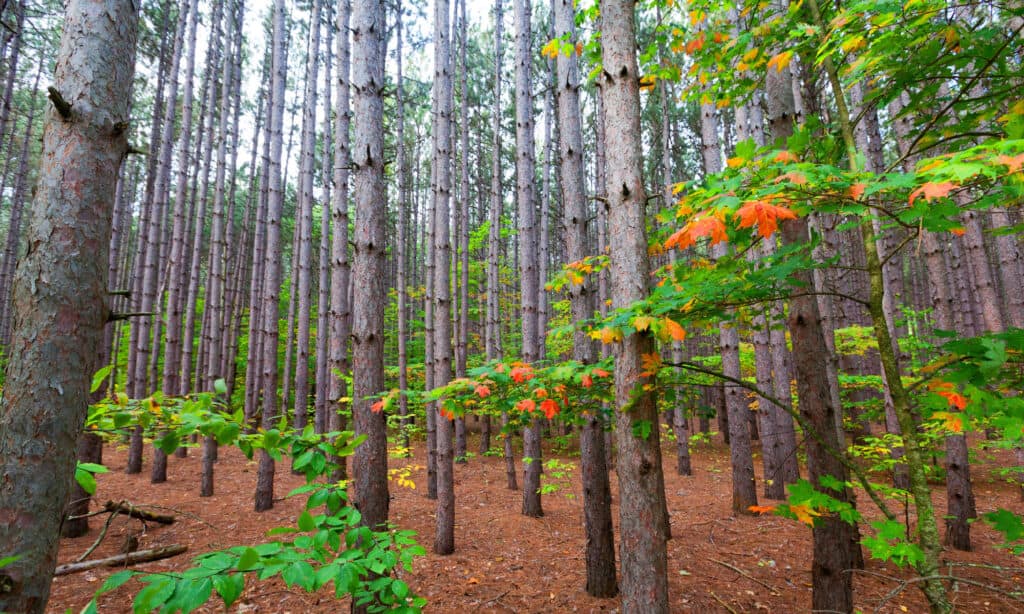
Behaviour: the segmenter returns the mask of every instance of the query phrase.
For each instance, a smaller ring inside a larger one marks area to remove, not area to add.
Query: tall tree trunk
[[[268,120],[270,127],[270,150],[267,187],[268,197],[266,220],[267,228],[265,250],[262,314],[260,318],[262,326],[262,368],[261,381],[263,393],[262,427],[266,429],[274,428],[278,417],[277,373],[278,329],[278,305],[281,271],[280,256],[281,222],[284,196],[282,186],[282,155],[284,98],[287,66],[284,44],[286,38],[284,0],[275,0],[273,11],[272,64],[270,113]],[[264,511],[273,507],[275,466],[273,458],[264,450],[260,450],[254,504],[255,512]]]
[[[820,479],[826,475],[844,482],[848,478],[847,470],[838,457],[845,447],[834,428],[836,408],[829,392],[828,374],[821,361],[829,355],[817,301],[813,295],[791,297],[789,306],[788,325],[792,343],[800,413],[818,435],[806,439],[809,477],[817,489],[843,499],[849,499],[849,492],[837,493],[821,484]],[[812,605],[814,610],[852,612],[852,573],[856,559],[853,550],[859,547],[853,527],[835,516],[827,516],[813,526]],[[795,112],[790,69],[786,67],[779,71],[769,71],[766,86],[768,116],[772,139],[781,145],[792,132]],[[799,244],[810,241],[806,217],[782,222],[782,237],[785,244]],[[798,271],[794,277],[805,287],[812,287],[811,271]]]
[[[538,252],[534,179],[535,175],[533,105],[531,70],[531,0],[514,0],[516,36],[516,105],[516,160],[519,260],[521,307],[522,354],[523,362],[532,363],[540,358],[538,304],[541,290],[538,273]],[[543,516],[540,493],[542,464],[541,439],[541,424],[539,419],[533,419],[531,425],[524,429],[524,456],[531,461],[524,464],[522,514],[532,517]]]
[[[469,283],[469,130],[467,59],[468,35],[466,8],[466,0],[460,0],[460,80],[461,105],[460,110],[460,149],[461,153],[460,168],[459,212],[458,216],[461,221],[458,237],[460,278],[458,282],[459,289],[457,338],[456,377],[465,377],[468,357]],[[460,416],[456,420],[456,436],[454,454],[456,462],[465,463],[467,447],[465,418]]]
[[[383,358],[385,289],[384,285],[386,198],[384,181],[383,120],[384,57],[381,51],[381,39],[385,34],[384,7],[380,0],[356,2],[352,14],[352,71],[353,106],[356,128],[354,137],[352,166],[354,170],[353,192],[355,204],[352,328],[353,353],[352,370],[353,385],[352,406],[355,433],[367,438],[356,450],[353,458],[355,481],[355,504],[361,513],[363,524],[374,529],[383,529],[387,522],[389,505],[387,463],[386,423],[383,412],[371,410],[374,398],[384,390],[384,367]]]
[[[405,137],[405,103],[403,73],[403,13],[400,8],[396,13],[396,67],[397,71],[396,84],[396,137],[397,141],[396,168],[398,207],[397,215],[398,219],[396,252],[397,266],[396,278],[397,294],[398,357],[400,404],[399,413],[401,417],[401,447],[409,448],[409,437],[407,429],[411,424],[408,402],[405,392],[408,388],[408,328],[409,324],[407,267],[408,253],[408,189],[407,178],[408,170]]]
[[[501,122],[502,40],[503,18],[502,0],[495,0],[495,36],[494,95],[492,111],[492,162],[491,199],[488,214],[487,306],[486,351],[488,360],[500,360],[502,356],[500,300],[501,287],[500,280],[500,264],[501,244],[500,229],[502,210]],[[502,437],[507,489],[518,490],[511,434],[507,429],[508,419],[507,413],[502,413]]]
[[[334,188],[331,211],[333,233],[331,251],[331,276],[329,358],[329,366],[331,382],[328,399],[329,413],[328,430],[335,431],[344,429],[341,400],[346,395],[346,385],[342,375],[349,371],[348,346],[351,327],[349,302],[350,270],[348,255],[349,217],[348,212],[350,152],[349,145],[351,117],[350,112],[350,63],[349,28],[351,12],[350,0],[342,0],[338,4],[336,53],[338,64],[336,92],[337,100],[334,136]],[[345,466],[341,465],[339,478],[344,477]]]
[[[318,433],[328,432],[328,412],[330,370],[328,357],[329,335],[330,272],[331,203],[333,142],[332,113],[332,47],[334,28],[331,19],[333,12],[333,5],[327,4],[326,20],[329,25],[326,29],[325,54],[324,104],[325,114],[323,148],[321,167],[321,176],[323,180],[323,190],[319,255],[316,350],[315,355],[315,428]]]
[[[451,194],[451,95],[452,83],[448,0],[437,0],[435,4],[434,23],[435,48],[434,57],[434,84],[433,97],[435,125],[433,162],[435,166],[433,200],[434,206],[433,239],[434,267],[433,298],[433,364],[428,366],[433,372],[433,387],[446,386],[452,376],[451,310],[450,291],[450,263],[451,257],[449,205]],[[442,411],[443,403],[436,403],[436,452],[437,491],[436,528],[433,549],[435,553],[445,555],[454,552],[454,500],[452,421]]]
[[[312,236],[313,224],[313,188],[316,151],[316,121],[320,36],[321,0],[313,0],[307,51],[306,82],[303,105],[298,204],[299,247],[297,275],[297,329],[295,365],[294,427],[300,430],[304,428],[308,420],[309,392],[309,354],[312,289],[311,285],[313,252]]]
[[[610,486],[604,446],[604,419],[599,413],[591,412],[585,419],[580,435],[581,470],[586,541],[586,590],[589,595],[597,597],[613,597],[617,591]],[[572,263],[587,257],[586,243],[588,230],[579,91],[580,86],[577,56],[558,54],[556,88],[559,124],[559,142],[564,230],[567,259]],[[592,316],[592,286],[585,281],[570,286],[570,300],[573,320],[580,323]],[[572,0],[555,0],[554,24],[555,36],[573,42],[575,18]],[[573,338],[573,359],[583,364],[592,364],[595,360],[594,344],[582,328],[576,328]]]
[[[618,449],[617,471],[620,496],[620,543],[622,607],[624,611],[652,613],[668,612],[665,498],[659,435],[655,429],[652,436],[640,437],[634,427],[639,421],[657,425],[657,400],[651,376],[643,376],[642,356],[655,352],[653,337],[645,331],[631,334],[616,345],[616,430]],[[603,67],[601,86],[604,98],[604,127],[606,143],[609,217],[609,235],[617,238],[611,252],[610,268],[612,307],[622,308],[646,297],[649,268],[645,233],[646,199],[642,174],[639,79],[636,57],[635,2],[631,0],[603,0],[600,4],[602,17]]]
[[[0,418],[0,463],[4,477],[0,484],[5,520],[0,523],[0,557],[19,556],[0,571],[8,589],[0,594],[0,611],[40,613],[45,610],[57,558],[58,540],[75,462],[75,444],[86,417],[90,384],[108,313],[107,266],[115,188],[119,167],[126,153],[138,18],[136,3],[69,0],[51,94],[54,107],[47,115],[39,180],[27,230],[28,253],[20,260],[13,284],[14,326]]]

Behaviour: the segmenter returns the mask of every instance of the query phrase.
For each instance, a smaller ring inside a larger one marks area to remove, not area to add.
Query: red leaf
[[[551,399],[545,399],[541,404],[541,409],[549,420],[559,413],[560,409],[559,405],[555,400]]]
[[[910,194],[908,201],[911,206],[918,196],[924,196],[928,202],[937,198],[941,198],[947,196],[957,185],[951,182],[936,183],[932,182],[927,182]]]
[[[778,219],[796,219],[796,214],[788,208],[771,204],[765,201],[748,201],[735,214],[740,220],[740,228],[751,228],[756,222],[760,236],[766,238],[770,237],[778,229]]]

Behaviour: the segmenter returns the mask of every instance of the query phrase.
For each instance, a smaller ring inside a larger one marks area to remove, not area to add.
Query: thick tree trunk
[[[352,166],[354,170],[353,192],[355,204],[352,328],[353,355],[352,368],[353,385],[352,406],[355,434],[368,438],[356,449],[353,459],[355,482],[355,504],[361,513],[363,524],[374,529],[383,529],[387,523],[389,503],[388,487],[386,426],[384,412],[371,410],[375,397],[384,391],[384,365],[383,361],[385,288],[384,281],[386,247],[384,233],[386,218],[386,195],[384,181],[384,147],[383,116],[384,60],[380,41],[385,35],[384,7],[380,0],[356,2],[352,14],[352,67],[353,108],[356,127],[354,138]]]
[[[623,611],[651,613],[668,612],[665,499],[658,432],[645,438],[637,436],[634,427],[638,422],[658,423],[656,392],[648,387],[651,377],[642,375],[642,357],[655,351],[653,337],[647,332],[638,332],[628,336],[616,346],[616,419],[618,450],[617,474],[619,478],[622,591]],[[605,104],[604,123],[605,127],[610,236],[616,237],[610,264],[612,306],[619,309],[647,296],[648,261],[645,231],[646,198],[642,176],[639,81],[636,57],[635,4],[632,0],[603,0],[600,5],[602,17],[603,69],[601,84]]]
[[[128,149],[126,140],[134,66],[138,5],[125,2],[85,2],[70,0],[66,6],[64,26],[51,95],[55,107],[47,115],[39,180],[27,230],[28,252],[18,265],[13,286],[14,325],[0,418],[0,463],[4,477],[0,485],[0,556],[20,556],[0,570],[7,590],[0,594],[0,611],[35,613],[45,611],[57,555],[59,533],[75,460],[75,444],[85,419],[90,384],[108,313],[107,266],[115,188],[119,166]]]

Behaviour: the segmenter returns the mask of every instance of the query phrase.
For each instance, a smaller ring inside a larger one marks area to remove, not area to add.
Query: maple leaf
[[[547,57],[553,59],[557,57],[559,53],[559,43],[557,39],[552,39],[546,44],[542,47],[541,52],[542,56]]]
[[[781,150],[775,157],[773,161],[783,163],[794,163],[798,161],[797,156],[786,150]]]
[[[487,386],[483,385],[478,385],[475,389],[475,393],[481,398],[485,398],[491,394],[490,390]]]
[[[680,249],[685,249],[695,244],[696,239],[705,236],[710,236],[712,245],[727,240],[726,228],[719,212],[707,214],[692,220],[666,240],[665,244],[666,248],[678,247]]]
[[[516,404],[516,408],[521,411],[530,413],[534,412],[536,408],[536,402],[532,399],[523,399]]]
[[[962,417],[956,413],[948,412],[935,412],[932,417],[941,420],[945,429],[955,433],[961,433],[963,430],[963,426]]]
[[[967,405],[967,399],[961,394],[953,390],[938,390],[937,394],[947,399],[951,407],[954,407],[959,410],[965,409]]]
[[[591,375],[598,377],[606,377],[610,375],[611,374],[607,371],[602,369],[595,369],[591,371]]]
[[[1020,154],[1016,156],[1000,155],[995,159],[997,163],[1007,166],[1011,173],[1019,172],[1024,164],[1024,154]]]
[[[550,399],[546,399],[541,404],[541,408],[547,419],[551,419],[560,412],[560,407],[556,400]]]
[[[650,326],[655,320],[655,319],[649,316],[639,316],[634,318],[632,323],[634,327],[638,332],[641,331],[648,330]]]
[[[583,55],[584,47],[582,42],[578,41],[577,41],[574,48],[577,55],[581,56]]]
[[[946,197],[957,185],[951,182],[936,183],[932,182],[927,182],[911,193],[908,199],[908,203],[912,205],[918,196],[924,196],[925,200],[929,202],[937,198]]]
[[[706,40],[704,32],[700,32],[697,37],[692,40],[686,44],[685,50],[687,54],[691,55],[698,51],[702,49],[704,45]]]
[[[547,390],[543,388],[538,388],[534,390],[534,394],[537,398],[542,399],[547,398],[548,394]]]
[[[950,228],[950,233],[955,235],[956,236],[962,236],[965,234],[966,230],[965,228],[961,227]]]
[[[805,175],[795,171],[791,171],[776,178],[775,183],[780,183],[784,181],[788,181],[797,185],[806,185],[808,180]]]
[[[785,51],[774,56],[768,61],[767,66],[770,68],[774,67],[777,72],[781,72],[790,64],[793,55],[793,51]]]
[[[593,379],[591,375],[585,375],[587,374],[581,376],[581,385],[585,388],[590,388],[593,384]]]
[[[656,78],[652,75],[646,75],[640,78],[639,85],[641,91],[649,91],[653,90],[656,82]]]
[[[776,510],[776,506],[768,505],[753,505],[748,507],[748,511],[761,515],[769,514],[774,512]]]
[[[850,196],[855,200],[860,200],[864,193],[866,188],[866,184],[862,183],[856,183],[850,186],[849,191]]]
[[[736,156],[738,157],[727,158],[727,164],[728,168],[737,168],[742,166],[747,161],[742,157]]]
[[[799,521],[812,527],[814,523],[814,517],[820,516],[820,513],[807,505],[801,504],[789,506],[790,511],[796,516]]]
[[[682,326],[670,318],[666,317],[661,320],[662,322],[672,338],[676,341],[684,341],[686,337],[686,331]]]
[[[505,367],[504,363],[498,363],[495,367],[495,371],[499,373],[503,373],[505,369]]]
[[[643,370],[640,376],[647,377],[652,377],[656,376],[662,365],[662,359],[659,353],[655,352],[644,354],[641,357],[641,366]]]
[[[384,399],[381,399],[371,405],[371,411],[374,413],[379,413],[384,407],[385,403]]]
[[[787,208],[771,204],[765,201],[755,201],[746,202],[736,213],[740,221],[740,228],[750,228],[756,223],[758,227],[758,232],[763,238],[768,238],[778,229],[778,219],[797,219],[796,213]]]
[[[523,382],[533,378],[533,374],[529,366],[518,366],[513,368],[510,374],[513,380],[517,383],[523,383]]]

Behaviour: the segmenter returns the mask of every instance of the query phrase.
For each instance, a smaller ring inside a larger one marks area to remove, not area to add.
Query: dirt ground
[[[427,612],[618,612],[618,599],[594,599],[585,594],[583,515],[577,456],[553,453],[563,461],[577,466],[558,492],[544,496],[544,518],[522,517],[520,493],[506,490],[503,459],[475,456],[456,468],[456,553],[444,557],[430,554],[417,560],[413,574],[401,572],[414,591],[428,599]],[[698,445],[694,450],[694,477],[675,476],[671,449],[666,446],[666,485],[673,537],[668,546],[671,609],[675,612],[801,612],[810,610],[811,531],[804,525],[777,517],[732,517],[728,449],[719,443]],[[199,456],[194,450],[187,459],[170,458],[168,483],[150,485],[147,464],[142,475],[124,475],[126,451],[108,446],[103,459],[112,472],[99,476],[93,509],[107,500],[128,500],[157,512],[177,514],[178,522],[168,526],[117,517],[91,559],[118,553],[128,535],[137,535],[140,549],[179,543],[189,546],[186,555],[136,566],[140,570],[154,572],[186,569],[193,555],[230,546],[271,541],[264,533],[274,526],[293,526],[303,502],[298,498],[280,500],[272,510],[259,514],[251,512],[257,467],[234,449],[222,450],[216,470],[216,495],[208,499],[198,498]],[[973,526],[974,553],[944,552],[944,571],[972,582],[1000,587],[1004,593],[960,582],[951,594],[959,610],[971,613],[1024,611],[1024,605],[1006,593],[1024,587],[1024,562],[997,548],[999,536],[981,521]],[[858,608],[866,612],[927,612],[916,584],[901,584],[910,575],[887,563],[868,561],[866,571],[855,575],[855,597]],[[348,606],[333,599],[330,587],[315,595],[285,588],[283,582],[248,579],[244,594],[230,612],[294,613],[347,611]],[[410,465],[416,490],[392,485],[391,521],[400,528],[415,530],[428,552],[432,543],[435,502],[425,499],[425,459],[422,443],[412,459],[390,459],[391,467]],[[995,471],[1006,458],[985,453],[973,470],[979,514],[1001,507],[1024,510],[1015,490],[994,476]],[[54,579],[49,612],[78,611],[115,569],[103,568]],[[73,561],[95,541],[105,515],[92,519],[88,536],[62,540],[60,563]],[[131,598],[142,586],[134,581],[100,599],[100,612],[131,612]],[[281,497],[303,481],[279,466],[275,488]],[[937,510],[945,510],[944,489],[937,485],[934,497]],[[618,484],[613,471],[612,484],[615,520],[618,525]],[[223,605],[215,595],[202,611],[223,612]]]

